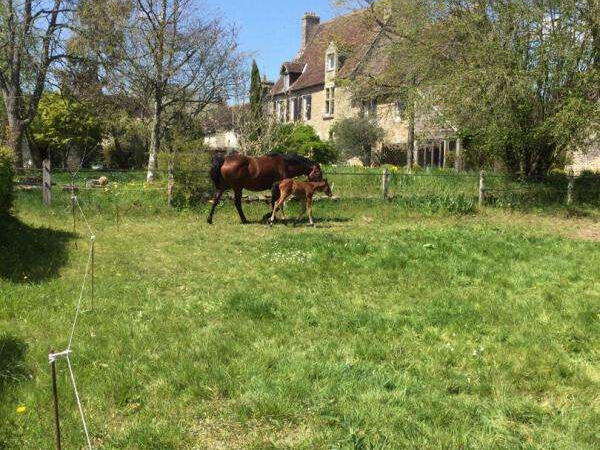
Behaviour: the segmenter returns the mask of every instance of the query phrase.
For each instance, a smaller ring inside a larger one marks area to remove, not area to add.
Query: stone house
[[[279,78],[271,90],[269,98],[269,110],[282,122],[301,122],[312,126],[322,140],[329,140],[331,127],[336,120],[363,115],[374,119],[385,132],[385,137],[375,150],[375,156],[385,147],[406,148],[408,140],[408,129],[403,102],[373,98],[368,101],[354,101],[350,91],[343,82],[365,71],[376,73],[384,69],[387,57],[384,42],[385,37],[377,25],[369,20],[365,11],[357,11],[323,23],[315,13],[306,13],[303,17],[299,52],[293,60],[282,63]],[[450,152],[461,152],[462,143],[454,137],[455,130],[426,127],[418,122],[416,128],[417,141],[413,153],[414,161],[423,166],[447,166],[451,159],[460,160],[451,156]]]

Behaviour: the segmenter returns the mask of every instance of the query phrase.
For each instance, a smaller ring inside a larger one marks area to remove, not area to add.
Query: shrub
[[[333,146],[329,143],[320,139],[312,126],[304,124],[285,124],[280,126],[276,134],[276,140],[280,143],[272,150],[281,153],[294,153],[305,156],[321,164],[328,164],[336,162],[339,154]]]
[[[214,187],[209,175],[213,153],[205,150],[195,151],[197,152],[178,153],[170,154],[162,152],[159,156],[159,166],[166,170],[168,167],[168,160],[173,157],[174,177],[174,184],[173,203],[175,207],[183,208],[197,205],[201,203],[214,192]]]
[[[4,215],[9,213],[12,206],[12,201],[13,195],[12,186],[14,174],[14,170],[13,166],[14,162],[14,156],[12,150],[9,148],[4,146],[0,146],[0,215]]]
[[[299,154],[303,155],[320,164],[331,164],[337,162],[339,157],[339,153],[332,144],[326,141],[320,141],[316,142],[308,142],[302,145]]]
[[[333,140],[336,147],[345,158],[359,157],[365,166],[371,166],[372,162],[372,148],[375,143],[382,140],[384,136],[384,130],[375,123],[367,118],[360,117],[349,118],[338,121],[332,127]]]

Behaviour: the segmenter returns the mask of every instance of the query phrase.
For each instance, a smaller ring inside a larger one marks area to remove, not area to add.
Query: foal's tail
[[[221,155],[214,155],[212,159],[212,163],[210,171],[210,176],[216,189],[221,190],[226,187],[225,181],[221,173],[221,169],[226,159]]]

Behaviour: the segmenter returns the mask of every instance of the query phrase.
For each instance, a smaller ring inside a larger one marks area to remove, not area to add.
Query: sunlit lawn
[[[315,204],[317,227],[253,224],[241,227],[230,202],[219,208],[212,228],[205,223],[205,212],[167,212],[157,204],[146,208],[142,202],[122,211],[118,226],[109,202],[100,207],[83,206],[97,235],[94,310],[87,296],[75,336],[73,362],[95,447],[105,448],[597,448],[600,437],[600,253],[599,243],[559,237],[552,218],[492,211],[479,215],[418,214],[388,202],[345,200]],[[88,238],[82,221],[74,237],[67,202],[57,201],[50,213],[37,206],[38,200],[19,195],[16,220],[0,224],[0,448],[51,448],[53,436],[48,351],[65,349],[87,255]],[[85,440],[67,377],[66,364],[58,363],[64,448],[81,448]],[[267,210],[265,204],[243,205],[255,221]]]

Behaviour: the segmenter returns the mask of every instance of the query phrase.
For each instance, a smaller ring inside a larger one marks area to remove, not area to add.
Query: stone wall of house
[[[308,95],[312,95],[311,119],[303,122],[314,128],[316,132],[322,140],[328,140],[330,136],[330,131],[335,121],[358,116],[360,113],[360,108],[353,104],[350,92],[345,87],[336,87],[335,94],[335,113],[333,117],[327,117],[325,112],[326,98],[325,90],[320,86],[319,87],[300,91],[294,93],[293,97]],[[384,129],[385,133],[384,144],[397,144],[406,143],[408,138],[407,122],[396,114],[395,104],[377,104],[377,122]],[[278,96],[275,100],[285,98],[282,96]]]
[[[571,157],[571,163],[566,168],[567,170],[571,170],[576,174],[578,174],[585,170],[589,171],[600,172],[600,144],[597,143],[591,146],[586,152],[576,152]]]
[[[239,149],[239,143],[235,132],[231,130],[222,131],[212,134],[207,135],[204,139],[204,143],[207,147],[215,149]]]

